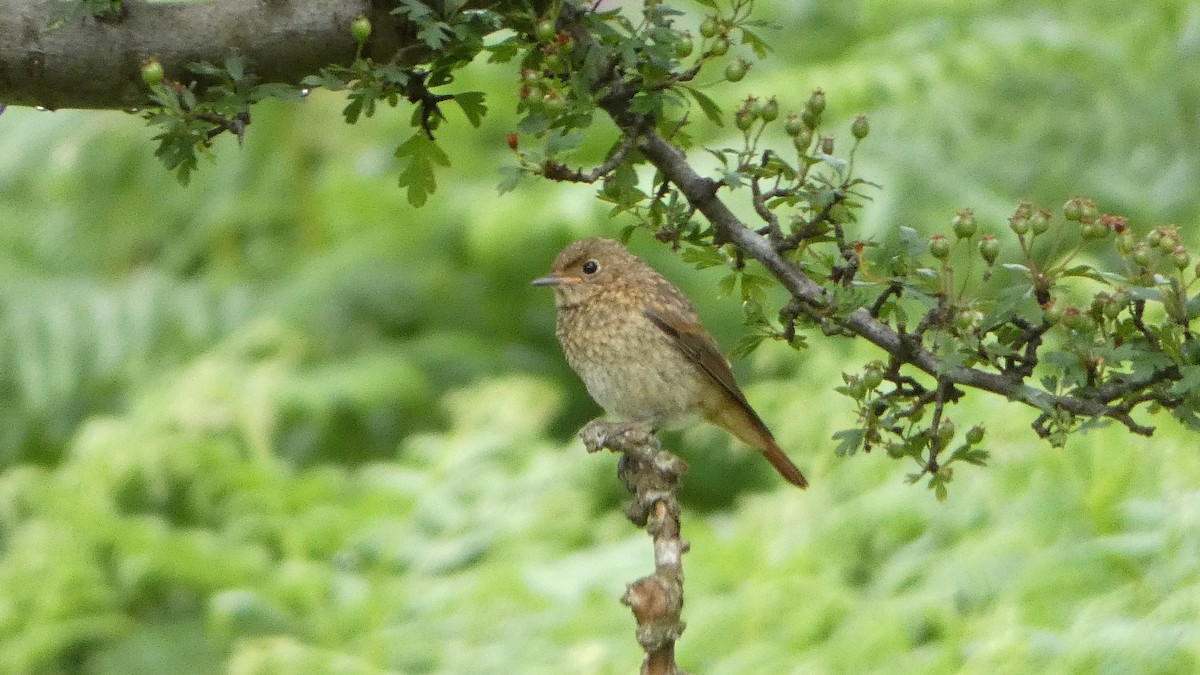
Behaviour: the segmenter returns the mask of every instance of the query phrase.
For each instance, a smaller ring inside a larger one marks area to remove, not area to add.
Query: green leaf
[[[520,166],[512,165],[500,167],[500,173],[504,176],[497,187],[499,193],[503,194],[514,190],[521,180],[525,177],[526,173]]]
[[[754,332],[746,334],[741,336],[730,354],[731,358],[738,359],[746,357],[759,347],[760,345],[767,336],[761,333]]]
[[[459,105],[473,127],[478,128],[487,112],[487,107],[485,103],[485,93],[478,91],[470,91],[457,94],[454,97],[455,102]]]
[[[721,108],[714,100],[693,87],[689,86],[683,86],[683,89],[691,95],[707,118],[718,126],[724,126],[723,114]]]
[[[198,75],[217,77],[223,74],[222,69],[208,62],[192,62],[185,65],[188,70]]]
[[[832,435],[832,439],[839,442],[835,449],[835,454],[840,457],[850,456],[856,453],[858,449],[862,447],[865,434],[861,428],[852,428],[839,431]]]
[[[450,166],[449,157],[430,139],[423,132],[417,132],[396,149],[395,156],[399,159],[408,159],[407,164],[399,176],[398,185],[407,188],[407,197],[410,204],[417,207],[424,205],[429,195],[436,190],[436,182],[433,165]]]
[[[727,297],[731,296],[736,288],[738,275],[736,273],[732,273],[725,276],[718,281],[718,297]]]
[[[686,262],[693,265],[698,269],[703,269],[725,265],[727,261],[724,256],[718,249],[711,247],[688,247],[683,250],[681,254],[681,259]]]
[[[766,58],[771,49],[767,42],[756,34],[743,28],[741,42],[751,48],[759,59]]]
[[[245,77],[245,71],[246,61],[244,57],[240,55],[232,55],[226,59],[224,64],[225,70],[234,82],[241,82]]]
[[[1200,365],[1188,365],[1179,367],[1181,378],[1170,387],[1169,391],[1172,395],[1181,396],[1191,396],[1196,394],[1200,389]]]

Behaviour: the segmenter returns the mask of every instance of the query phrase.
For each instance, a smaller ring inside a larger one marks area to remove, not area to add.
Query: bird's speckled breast
[[[611,416],[621,420],[644,421],[659,425],[692,409],[699,369],[677,349],[672,339],[645,316],[641,304],[622,297],[624,290],[619,284],[604,290],[603,295],[614,294],[613,298],[592,297],[585,303],[559,307],[556,333],[568,362],[583,381],[590,395]]]

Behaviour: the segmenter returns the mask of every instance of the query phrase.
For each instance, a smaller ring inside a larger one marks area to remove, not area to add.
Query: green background
[[[477,64],[455,86],[487,90],[491,112],[477,131],[452,109],[438,139],[454,161],[424,209],[406,205],[391,150],[409,134],[407,110],[343,126],[338,96],[318,92],[302,103],[258,106],[244,146],[223,138],[188,188],[179,186],[152,158],[151,130],[127,113],[5,110],[0,123],[0,673],[631,673],[640,659],[631,616],[616,598],[652,565],[650,542],[622,518],[612,455],[587,456],[572,433],[597,412],[556,351],[550,294],[527,285],[573,237],[618,234],[629,221],[608,219],[592,188],[527,181],[498,196],[517,79],[513,66]],[[736,367],[755,406],[814,484],[804,494],[784,484],[756,455],[706,427],[667,437],[691,465],[684,513],[687,630],[679,644],[680,663],[695,673],[1190,673],[1200,668],[1200,459],[1198,439],[1161,414],[1152,440],[1102,428],[1054,450],[1034,438],[1031,411],[979,394],[955,411],[959,427],[987,423],[991,466],[958,471],[945,503],[903,479],[912,468],[878,454],[835,457],[830,435],[853,423],[852,403],[831,390],[875,352],[816,334],[802,353],[771,342]],[[736,85],[706,89],[731,109],[748,94],[779,96],[783,111],[798,109],[815,86],[828,91],[831,131],[845,143],[853,114],[869,113],[873,131],[855,157],[859,175],[880,184],[862,215],[860,238],[886,241],[900,225],[945,232],[956,209],[970,206],[1005,241],[1004,220],[1022,198],[1053,209],[1074,194],[1095,196],[1102,211],[1127,215],[1135,231],[1176,222],[1193,245],[1200,208],[1200,9],[1181,2],[777,2],[763,3],[776,53]],[[739,336],[739,305],[714,293],[719,271],[695,272],[641,231],[631,244],[687,290],[726,349]],[[692,130],[704,144],[728,144],[728,132],[700,122]]]

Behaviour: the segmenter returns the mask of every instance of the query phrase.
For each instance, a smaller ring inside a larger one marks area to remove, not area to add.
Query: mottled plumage
[[[808,482],[777,445],[771,433],[746,400],[716,342],[702,326],[692,303],[668,280],[613,239],[595,238],[571,243],[555,258],[551,274],[532,283],[554,287],[558,311],[556,334],[569,364],[583,381],[590,395],[609,415],[620,420],[642,422],[657,427],[695,412],[759,450],[788,481],[805,488]]]

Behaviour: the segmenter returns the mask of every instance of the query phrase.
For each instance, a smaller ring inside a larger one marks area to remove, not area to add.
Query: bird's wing
[[[694,313],[678,311],[669,306],[660,304],[644,311],[644,315],[658,328],[671,338],[673,343],[689,360],[697,365],[722,387],[733,399],[752,411],[742,392],[736,382],[728,360],[724,357],[714,339],[703,329]]]

